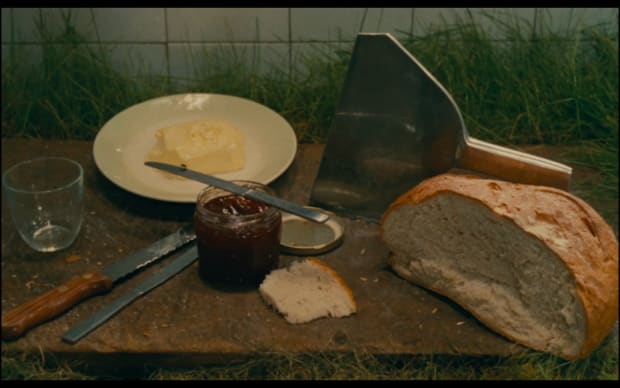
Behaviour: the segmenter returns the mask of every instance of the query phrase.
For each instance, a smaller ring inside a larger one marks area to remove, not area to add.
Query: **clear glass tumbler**
[[[2,182],[6,197],[7,206],[16,229],[24,241],[33,249],[40,252],[54,252],[68,247],[74,242],[81,228],[83,217],[83,199],[84,195],[83,170],[82,166],[75,161],[60,157],[41,157],[19,163],[11,167],[4,173]]]

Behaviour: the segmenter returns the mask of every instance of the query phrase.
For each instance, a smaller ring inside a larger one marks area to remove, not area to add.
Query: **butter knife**
[[[329,220],[329,215],[315,209],[311,209],[282,199],[263,192],[258,191],[238,185],[230,181],[225,180],[187,168],[159,162],[151,161],[146,161],[145,165],[175,174],[196,181],[211,185],[235,194],[254,199],[290,213],[317,223],[323,223]]]

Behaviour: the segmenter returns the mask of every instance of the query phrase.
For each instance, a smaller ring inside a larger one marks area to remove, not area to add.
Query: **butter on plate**
[[[155,161],[177,165],[208,174],[224,173],[242,169],[245,164],[244,137],[240,129],[225,121],[199,120],[158,129],[155,135],[157,140],[156,144],[147,155],[147,160]]]

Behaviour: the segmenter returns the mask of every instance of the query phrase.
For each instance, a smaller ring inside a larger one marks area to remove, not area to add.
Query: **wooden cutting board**
[[[257,291],[229,292],[213,289],[199,279],[195,264],[161,286],[140,298],[73,346],[62,342],[61,337],[69,328],[135,286],[166,261],[154,266],[116,286],[109,294],[88,299],[61,316],[33,329],[15,342],[3,342],[2,353],[48,353],[60,358],[77,359],[96,365],[129,367],[151,363],[162,366],[189,366],[228,362],[267,353],[352,352],[378,354],[436,354],[507,355],[525,351],[521,347],[492,332],[451,301],[411,284],[397,276],[387,265],[388,251],[380,239],[378,225],[344,218],[345,238],[341,247],[317,257],[334,268],[351,287],[359,309],[355,315],[341,319],[326,318],[299,325],[289,324],[275,311],[264,303]],[[61,155],[78,160],[85,168],[85,217],[83,227],[75,244],[67,250],[49,254],[35,253],[23,243],[12,226],[2,196],[2,312],[6,311],[80,274],[101,268],[173,231],[192,217],[193,205],[167,203],[146,199],[120,189],[99,173],[92,159],[92,142],[2,139],[2,170],[19,161],[37,155]],[[271,185],[282,198],[306,204],[322,155],[323,145],[301,144],[293,165]],[[283,266],[301,257],[283,255],[280,262]]]

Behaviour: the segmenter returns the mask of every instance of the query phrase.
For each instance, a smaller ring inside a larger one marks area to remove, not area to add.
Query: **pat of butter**
[[[175,125],[157,130],[156,135],[157,142],[155,146],[147,156],[148,160],[158,161],[178,165],[182,165],[190,169],[210,174],[229,172],[242,169],[245,163],[244,146],[244,138],[242,132],[228,122],[222,121],[201,120]]]

